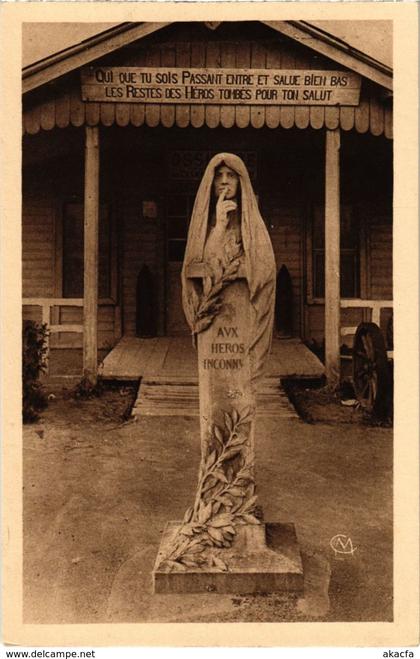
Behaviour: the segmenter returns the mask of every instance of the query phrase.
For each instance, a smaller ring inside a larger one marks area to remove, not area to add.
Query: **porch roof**
[[[22,79],[22,89],[24,93],[37,88],[97,59],[161,29],[171,24],[168,22],[149,22],[145,23],[122,23],[96,35],[23,68]],[[263,24],[288,37],[318,52],[358,73],[389,90],[392,90],[392,69],[386,65],[359,50],[337,37],[304,21],[264,21]]]
[[[128,103],[83,102],[80,95],[80,84],[77,74],[78,69],[126,46],[156,33],[172,23],[123,23],[27,67],[23,71],[24,114],[23,119],[23,131],[29,134],[58,127],[103,125],[134,126],[194,127],[255,128],[299,128],[355,130],[360,133],[369,132],[376,136],[384,134],[387,138],[392,138],[392,105],[390,99],[392,84],[392,69],[341,40],[303,21],[259,22],[273,31],[274,38],[281,34],[298,47],[304,46],[321,58],[325,58],[358,73],[364,79],[359,106],[287,105],[256,106],[196,104],[192,105]],[[205,54],[201,56],[192,50],[181,54],[182,66],[221,66],[216,56]],[[278,61],[272,54],[261,49],[261,54],[250,62],[254,68],[275,68]],[[300,57],[299,68],[308,68],[308,57]],[[238,56],[247,60],[251,56],[241,51]],[[210,32],[217,26],[208,24]]]

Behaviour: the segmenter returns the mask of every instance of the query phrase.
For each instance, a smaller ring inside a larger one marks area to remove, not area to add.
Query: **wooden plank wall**
[[[378,223],[374,222],[370,224],[369,231],[370,271],[370,286],[372,298],[392,300],[393,296],[392,285],[392,224]]]
[[[47,192],[41,197],[26,197],[23,205],[22,220],[22,288],[23,298],[48,298],[61,297],[59,269],[60,250],[56,236],[61,219],[57,202],[52,193]],[[114,344],[114,305],[100,305],[98,315],[98,338],[99,346],[104,349],[110,347]],[[78,307],[62,307],[53,312],[54,324],[82,324],[82,309]],[[74,333],[57,333],[50,336],[50,347],[82,347],[81,335]],[[33,320],[41,323],[41,313],[39,307],[23,305],[23,319]]]
[[[59,127],[102,124],[108,126],[115,123],[120,126],[145,124],[151,127],[161,124],[166,127],[206,126],[213,128],[220,126],[227,128],[235,125],[241,128],[249,127],[292,128],[305,129],[310,126],[315,129],[341,127],[345,132],[354,129],[359,133],[367,132],[392,138],[392,102],[383,98],[381,88],[365,79],[362,85],[361,100],[358,107],[286,106],[265,106],[169,105],[130,103],[83,103],[80,99],[80,80],[73,76],[73,80],[60,90],[47,92],[49,96],[26,104],[23,120],[23,130],[31,135],[43,130]],[[137,48],[124,49],[97,62],[108,65],[153,66],[232,67],[316,69],[341,69],[340,65],[296,44],[279,39],[246,39],[226,40],[184,41],[181,34],[178,40],[166,41],[145,46],[143,41]]]
[[[23,320],[32,321],[38,323],[42,323],[42,311],[41,307],[37,306],[29,305],[23,305],[22,316]]]
[[[55,204],[53,199],[48,198],[34,198],[28,199],[23,203],[22,218],[22,285],[24,297],[53,297],[55,293]]]

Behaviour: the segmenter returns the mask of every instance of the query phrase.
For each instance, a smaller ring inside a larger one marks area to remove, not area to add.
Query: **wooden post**
[[[340,129],[326,130],[325,177],[325,355],[326,375],[328,384],[333,390],[338,386],[340,379]]]
[[[86,126],[85,141],[85,175],[84,198],[84,293],[83,316],[83,370],[85,378],[94,386],[97,380],[97,325],[98,303],[98,234],[99,212],[99,128]]]

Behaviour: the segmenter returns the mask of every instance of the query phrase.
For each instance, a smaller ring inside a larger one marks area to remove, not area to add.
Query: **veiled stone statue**
[[[283,589],[286,582],[300,588],[301,566],[285,559],[266,546],[266,528],[256,504],[254,469],[254,431],[257,390],[271,343],[274,315],[276,268],[271,242],[259,209],[247,170],[242,160],[234,154],[220,153],[209,162],[198,190],[191,219],[182,273],[183,307],[198,353],[201,448],[201,459],[196,496],[181,522],[169,524],[163,538],[154,573],[155,592],[198,592],[211,589],[220,592],[253,592],[259,588]]]
[[[200,332],[202,326],[200,322],[205,314],[201,314],[199,285],[188,276],[188,269],[195,263],[203,262],[210,267],[209,275],[214,277],[226,272],[224,283],[228,284],[232,268],[237,265],[236,276],[232,276],[232,282],[240,275],[247,282],[251,342],[248,347],[252,365],[252,378],[254,382],[261,376],[264,360],[270,349],[273,325],[276,269],[271,241],[260,213],[248,172],[243,162],[238,156],[227,153],[219,153],[209,162],[198,190],[190,224],[182,274],[184,312],[193,334]]]

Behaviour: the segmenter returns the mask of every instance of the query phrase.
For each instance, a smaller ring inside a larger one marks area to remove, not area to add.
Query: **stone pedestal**
[[[293,524],[265,523],[258,525],[245,525],[240,527],[231,547],[218,550],[218,557],[229,566],[229,571],[222,572],[215,567],[197,568],[188,567],[182,572],[173,572],[159,567],[163,556],[167,554],[180,527],[181,522],[169,522],[165,529],[153,573],[154,593],[200,593],[204,592],[245,594],[278,592],[303,593],[303,571],[301,558]]]

